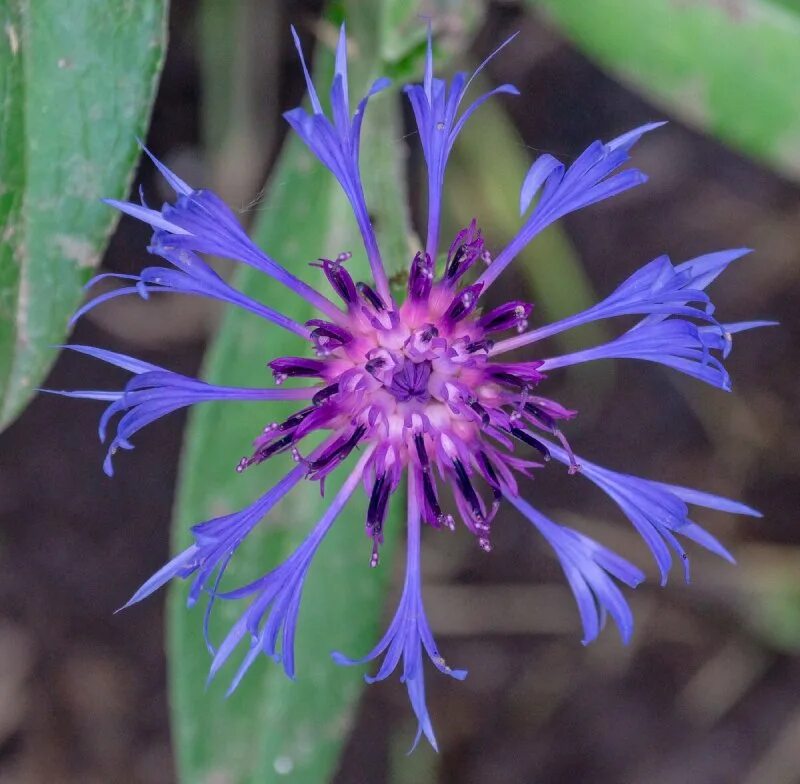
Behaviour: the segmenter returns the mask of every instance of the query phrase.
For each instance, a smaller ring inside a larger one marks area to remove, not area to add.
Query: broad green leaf
[[[800,70],[800,5],[794,0],[742,0],[738,2],[677,2],[669,0],[527,0],[530,8],[539,9],[590,57],[666,111],[794,178],[800,177],[800,91],[797,87]]]
[[[368,569],[370,545],[363,531],[366,502],[360,490],[322,545],[310,570],[303,596],[297,639],[297,680],[289,682],[278,664],[261,657],[230,699],[223,695],[243,650],[208,689],[204,686],[210,660],[201,636],[202,609],[186,610],[186,585],[175,585],[170,596],[168,637],[174,733],[180,778],[188,784],[222,781],[232,784],[272,781],[323,782],[330,776],[349,728],[355,703],[363,687],[363,670],[336,667],[328,654],[335,648],[359,656],[374,646],[392,562],[390,546],[383,549],[381,568]],[[281,155],[266,199],[261,205],[254,238],[297,275],[325,289],[323,273],[307,264],[318,257],[352,249],[354,256],[347,266],[355,276],[366,277],[368,268],[349,208],[334,178],[292,137]],[[293,467],[290,456],[280,456],[239,476],[233,469],[263,426],[287,413],[274,405],[210,404],[193,412],[187,438],[174,531],[175,549],[187,546],[189,525],[247,505]],[[390,275],[409,263],[410,249],[397,95],[391,92],[373,97],[365,116],[362,166],[367,192]],[[207,358],[205,376],[225,384],[272,385],[265,363],[276,356],[308,350],[300,340],[245,313],[229,310]],[[292,552],[326,508],[317,484],[306,483],[295,491],[258,527],[234,558],[225,581],[235,585],[269,570]],[[379,59],[373,39],[379,4],[352,3],[346,16],[351,40],[351,95],[354,99],[378,73]],[[234,281],[237,287],[302,322],[314,315],[307,305],[257,272],[241,268]],[[219,602],[211,622],[212,637],[218,641],[246,604]],[[404,530],[403,498],[397,498],[386,526],[389,539]],[[317,56],[318,85],[330,80],[332,53],[321,46]],[[337,480],[326,482],[326,499],[331,497],[347,469],[339,468]]]
[[[125,196],[138,154],[135,136],[144,134],[164,54],[166,0],[83,0],[71,4],[62,0],[0,0],[0,226],[0,427],[18,414],[54,357],[53,345],[63,341],[69,317],[83,296],[82,286],[99,260],[117,215],[98,200],[104,196]]]

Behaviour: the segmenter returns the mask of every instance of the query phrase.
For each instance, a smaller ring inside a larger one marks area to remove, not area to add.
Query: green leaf
[[[800,4],[795,0],[743,0],[739,2],[676,2],[672,0],[527,0],[530,8],[543,9],[568,37],[599,64],[671,114],[791,176],[800,178],[800,91],[797,86],[800,69]]]
[[[426,19],[430,19],[434,29],[436,66],[439,73],[446,68],[451,55],[460,53],[466,48],[465,44],[474,33],[485,15],[486,7],[485,0],[432,0],[425,4],[425,14],[418,3],[407,0],[384,0],[385,11],[382,16],[381,43],[381,56],[387,69],[387,74],[394,78],[408,81],[420,79],[427,37]]]
[[[0,131],[0,397],[0,425],[6,424],[19,412],[55,357],[52,345],[63,341],[69,317],[82,297],[82,286],[97,263],[116,220],[115,212],[98,201],[102,196],[125,196],[138,154],[135,136],[145,130],[164,54],[166,0],[82,0],[76,4],[57,0],[0,0],[0,103],[3,107]]]
[[[367,652],[377,640],[379,618],[391,570],[391,541],[383,548],[381,569],[369,570],[370,544],[363,531],[366,502],[360,490],[321,546],[306,580],[297,636],[297,680],[288,681],[279,665],[261,657],[229,700],[223,696],[239,657],[205,689],[209,658],[201,636],[202,609],[186,610],[186,585],[174,585],[170,595],[168,640],[174,732],[180,778],[189,784],[218,781],[239,784],[270,781],[325,782],[331,774],[350,726],[355,703],[363,687],[362,670],[336,667],[328,653],[336,648],[357,656]],[[307,265],[318,256],[353,250],[348,269],[357,277],[367,277],[368,267],[349,207],[333,177],[292,137],[281,155],[255,231],[255,240],[296,274],[323,289],[328,285],[320,271]],[[286,414],[280,405],[207,404],[193,412],[184,456],[174,532],[175,549],[187,546],[191,524],[248,505],[293,467],[290,456],[279,456],[240,475],[233,468],[264,425]],[[365,118],[362,170],[381,245],[391,275],[409,262],[410,252],[397,93],[389,92],[372,98]],[[247,314],[230,309],[208,355],[205,377],[224,384],[272,385],[265,363],[276,356],[308,351],[302,341]],[[316,484],[302,483],[254,531],[232,561],[225,580],[235,585],[257,576],[287,558],[327,507]],[[379,59],[374,42],[376,4],[354,4],[347,17],[351,43],[351,95],[355,98],[378,73]],[[233,282],[238,288],[302,322],[314,315],[304,302],[254,270],[242,268]],[[218,641],[247,605],[240,602],[219,602],[212,617],[211,636]],[[386,525],[387,539],[394,539],[404,529],[403,500],[397,497]],[[317,85],[329,83],[332,63],[330,50],[317,53]],[[348,468],[343,466],[326,486],[326,499],[330,499]]]

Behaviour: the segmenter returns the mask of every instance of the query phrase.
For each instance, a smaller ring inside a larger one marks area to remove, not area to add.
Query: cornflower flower
[[[689,560],[682,540],[689,540],[731,562],[734,558],[716,538],[690,519],[689,506],[757,516],[752,508],[708,493],[614,472],[574,454],[563,427],[578,413],[541,393],[552,371],[601,359],[638,359],[662,365],[726,391],[731,387],[723,362],[732,347],[732,334],[771,322],[719,323],[706,288],[747,249],[720,250],[675,265],[664,255],[644,265],[595,306],[551,324],[528,328],[533,305],[517,299],[486,310],[481,303],[494,282],[537,234],[563,216],[641,185],[647,178],[636,168],[624,168],[636,143],[663,123],[645,124],[611,140],[591,143],[568,167],[548,153],[537,158],[523,179],[519,203],[522,222],[517,235],[492,258],[475,219],[443,246],[440,227],[446,163],[460,131],[479,106],[495,94],[518,94],[511,84],[500,85],[460,110],[475,74],[457,73],[449,84],[434,76],[430,32],[422,83],[406,86],[429,174],[426,245],[409,262],[403,302],[390,287],[364,195],[359,168],[360,133],[368,100],[389,84],[378,79],[350,114],[345,28],[341,26],[328,116],[312,83],[296,33],[292,28],[312,109],[295,108],[284,115],[293,130],[338,181],[351,204],[370,264],[371,280],[354,280],[348,270],[348,254],[318,260],[321,290],[304,283],[250,240],[232,211],[211,191],[191,187],[146,151],[175,193],[175,201],[160,208],[108,199],[109,205],[153,227],[149,252],[168,264],[145,268],[139,275],[103,274],[126,282],[86,303],[74,318],[106,301],[123,295],[176,292],[207,297],[235,305],[308,341],[304,355],[271,358],[274,387],[244,388],[213,385],[116,352],[76,344],[66,347],[131,372],[124,389],[63,391],[58,394],[109,402],[100,420],[100,436],[105,442],[110,423],[119,414],[103,468],[111,476],[114,453],[132,447],[131,438],[148,424],[178,409],[209,400],[297,401],[298,409],[284,421],[267,425],[235,469],[240,472],[281,455],[292,456],[291,468],[281,480],[246,508],[193,526],[193,542],[141,586],[126,606],[139,602],[172,579],[190,580],[189,606],[206,593],[209,601],[247,599],[250,603],[219,645],[211,647],[213,676],[244,641],[248,649],[232,681],[232,690],[262,653],[280,662],[289,678],[295,675],[294,642],[303,583],[320,544],[361,484],[368,497],[365,564],[377,567],[389,505],[397,502],[404,476],[407,490],[407,555],[402,593],[394,617],[377,645],[359,660],[336,652],[333,659],[344,666],[380,661],[369,682],[383,680],[400,667],[421,736],[437,747],[425,697],[424,657],[445,675],[462,680],[467,672],[449,667],[439,652],[425,614],[421,584],[421,528],[454,529],[459,521],[483,551],[491,552],[494,520],[503,501],[516,508],[553,550],[577,602],[585,644],[595,640],[609,615],[626,643],[633,631],[633,616],[620,586],[636,587],[645,577],[639,568],[586,535],[546,517],[521,496],[519,483],[551,459],[593,483],[616,503],[650,548],[665,585],[675,553],[689,578]],[[284,563],[248,585],[222,593],[218,586],[225,569],[251,531],[303,480],[321,483],[357,450],[361,455],[309,536]],[[302,324],[233,288],[200,257],[206,254],[225,257],[253,267],[314,307],[318,316]],[[534,344],[574,327],[620,316],[635,317],[636,323],[610,342],[560,356],[542,356]],[[451,487],[455,505],[448,509],[440,493],[444,485]],[[323,432],[324,438],[316,448],[306,449],[307,437]],[[525,359],[514,359],[511,352],[535,347]]]

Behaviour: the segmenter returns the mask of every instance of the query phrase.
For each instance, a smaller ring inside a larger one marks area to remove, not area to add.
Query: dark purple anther
[[[410,360],[405,360],[400,369],[395,372],[389,386],[389,390],[399,402],[405,402],[413,399],[419,402],[425,402],[431,397],[427,387],[431,373],[431,363],[427,361],[415,363]]]
[[[312,398],[312,403],[317,406],[320,405],[334,395],[338,393],[339,389],[339,383],[336,382],[325,387],[316,393]]]
[[[523,380],[507,372],[501,371],[495,371],[489,374],[493,381],[521,389],[529,389],[530,385]]]
[[[483,252],[484,244],[480,231],[477,226],[474,218],[468,227],[458,233],[448,252],[448,258],[445,270],[444,281],[450,285],[455,284],[459,278],[463,275],[479,255]]]
[[[317,410],[315,406],[313,406],[302,409],[289,417],[282,423],[278,426],[278,430],[284,432],[295,429],[306,417]]]
[[[523,363],[499,364],[486,365],[485,370],[486,375],[498,382],[522,389],[532,387],[539,383],[545,376],[537,370],[544,363],[540,361],[532,361]]]
[[[477,320],[477,326],[486,332],[502,331],[514,328],[520,333],[527,328],[527,319],[533,307],[532,304],[516,301],[512,301],[490,311]]]
[[[251,457],[242,458],[236,469],[239,474],[252,465],[261,463],[274,455],[287,450],[291,447],[294,441],[294,433],[289,433],[273,441],[258,448]]]
[[[332,287],[349,308],[357,302],[357,291],[352,278],[342,265],[342,262],[349,258],[351,254],[342,254],[335,260],[321,258],[318,260],[321,264],[316,263],[311,266],[321,267],[325,273]]]
[[[443,321],[452,324],[454,324],[466,317],[475,309],[483,284],[474,284],[465,288],[455,297],[442,317]]]
[[[419,460],[423,483],[423,490],[425,502],[427,507],[430,511],[430,515],[426,520],[431,524],[437,527],[441,527],[444,522],[444,517],[437,496],[434,482],[431,474],[430,461],[425,446],[423,433],[415,433],[414,438],[417,456]]]
[[[251,457],[242,459],[237,467],[237,471],[241,472],[251,465],[263,462],[274,455],[287,450],[306,435],[308,431],[316,429],[331,419],[331,412],[314,405],[300,410],[291,415],[281,424],[273,424],[264,429],[264,434],[257,439],[255,451]]]
[[[322,355],[326,355],[335,349],[352,341],[352,334],[347,330],[331,322],[320,319],[313,319],[306,322],[306,326],[315,327],[311,334],[311,338],[314,342],[317,351]]]
[[[535,449],[541,453],[545,461],[550,461],[550,452],[546,446],[531,434],[524,430],[511,426],[507,431],[516,438]]]
[[[418,302],[427,300],[431,289],[434,275],[434,267],[433,262],[429,254],[418,252],[412,261],[408,281],[408,292],[410,300]]]
[[[268,445],[257,451],[254,457],[257,457],[257,461],[260,462],[278,453],[286,450],[292,443],[294,439],[294,435],[290,433],[274,441]]]
[[[378,294],[367,284],[363,282],[358,282],[356,285],[357,290],[366,301],[378,312],[380,312],[386,309],[385,304]]]
[[[481,421],[484,426],[488,426],[490,423],[490,417],[486,409],[477,401],[473,401],[469,403],[470,408],[480,417]]]
[[[386,361],[383,357],[379,357],[369,361],[365,364],[365,368],[370,374],[375,375],[385,368]]]
[[[391,491],[391,482],[388,481],[385,474],[380,474],[376,479],[371,492],[367,515],[367,526],[370,530],[372,536],[380,535],[382,531],[386,515],[388,502]]]
[[[436,493],[433,481],[429,471],[423,474],[423,490],[425,501],[430,510],[430,517],[427,521],[437,527],[441,527],[444,521],[444,517]]]
[[[314,480],[323,478],[348,456],[361,439],[366,431],[366,426],[358,425],[349,436],[340,436],[315,459],[308,463],[308,478]]]
[[[388,383],[397,364],[393,354],[384,348],[377,348],[369,351],[366,356],[368,360],[365,364],[365,370],[379,381],[384,384]]]
[[[485,520],[477,494],[471,482],[464,466],[460,460],[456,458],[453,462],[453,466],[456,474],[457,487],[464,499],[471,509],[474,520],[479,523],[483,523]]]
[[[465,348],[466,353],[475,353],[479,351],[486,351],[487,353],[494,347],[494,342],[490,339],[483,339],[481,340],[468,343]]]
[[[322,375],[328,365],[323,361],[314,359],[298,357],[282,357],[269,362],[268,366],[273,372],[274,379],[276,384],[280,384],[289,377],[317,377]]]
[[[483,450],[478,453],[478,463],[487,482],[494,491],[500,491],[500,484],[495,470],[488,456]]]
[[[339,411],[335,404],[324,404],[320,406],[312,406],[310,412],[296,427],[294,431],[295,439],[300,440],[310,433],[317,429],[326,427],[331,419],[335,418]]]
[[[439,333],[437,328],[432,324],[428,324],[423,327],[421,332],[419,333],[421,342],[426,343],[437,337]]]
[[[478,464],[482,474],[492,490],[492,506],[488,517],[488,521],[492,520],[499,509],[502,498],[502,492],[496,472],[488,456],[484,451],[478,452]]]
[[[524,405],[524,410],[533,417],[545,427],[552,430],[556,428],[555,420],[546,412],[538,406],[529,402]]]
[[[417,455],[423,472],[428,472],[430,468],[430,462],[424,442],[424,435],[418,432],[414,434],[414,439]]]
[[[439,337],[439,332],[436,326],[432,324],[425,324],[412,332],[411,336],[407,340],[404,345],[408,356],[413,360],[420,360],[432,348],[434,340]]]

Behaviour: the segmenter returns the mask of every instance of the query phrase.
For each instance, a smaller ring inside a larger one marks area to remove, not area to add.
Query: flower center
[[[405,359],[400,367],[393,375],[388,389],[400,403],[412,400],[424,403],[430,399],[430,393],[428,389],[428,384],[432,369],[430,361],[426,360],[419,362],[415,362],[409,359]]]
[[[309,391],[310,403],[280,423],[271,423],[255,441],[253,454],[239,462],[239,471],[286,451],[307,467],[307,478],[321,482],[364,441],[374,443],[369,465],[371,489],[366,522],[367,533],[373,540],[372,566],[376,565],[388,503],[406,467],[413,472],[420,487],[419,514],[425,522],[437,528],[454,526],[453,516],[442,509],[438,487],[443,481],[452,488],[459,514],[485,551],[491,549],[491,527],[505,487],[514,486],[510,468],[524,474],[541,463],[511,453],[514,439],[538,451],[546,462],[550,448],[531,431],[532,427],[556,437],[571,460],[571,471],[578,469],[556,420],[570,418],[576,413],[534,393],[543,360],[503,363],[491,357],[495,333],[525,329],[533,305],[515,300],[481,313],[476,310],[482,283],[461,286],[458,281],[484,247],[474,223],[457,237],[442,278],[436,282],[431,256],[419,253],[410,267],[407,300],[399,307],[385,300],[366,283],[354,281],[344,264],[350,254],[341,254],[336,260],[322,259],[318,262],[346,309],[329,320],[318,318],[305,322],[317,356],[281,356],[268,363],[278,384],[289,378],[317,378],[320,385]],[[298,445],[306,435],[319,430],[333,430],[325,444],[312,453],[302,454]]]

